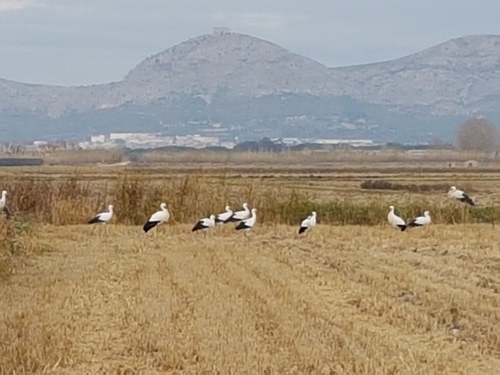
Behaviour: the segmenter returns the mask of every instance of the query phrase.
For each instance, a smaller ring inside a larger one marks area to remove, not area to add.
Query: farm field
[[[211,171],[164,169],[73,167],[51,167],[0,170],[0,184],[8,190],[13,219],[0,218],[0,373],[51,373],[56,374],[133,373],[398,374],[497,374],[500,367],[500,254],[498,217],[500,171],[453,171],[353,168],[347,171],[330,168],[312,173],[296,170],[274,173],[262,169],[245,173],[237,168]],[[189,232],[198,218],[221,211],[227,202],[238,210],[244,200],[258,208],[258,223],[247,239],[231,225],[219,227],[207,235]],[[392,204],[407,219],[429,207],[434,222],[429,226],[400,232],[386,224],[387,208]],[[144,235],[140,226],[162,201],[166,201],[172,214],[171,222]],[[452,184],[473,191],[481,206],[469,208],[446,198],[447,187]],[[113,223],[104,228],[82,224],[112,201],[118,211]],[[300,218],[317,208],[319,224],[306,238],[296,236]],[[390,183],[361,188],[366,181]]]

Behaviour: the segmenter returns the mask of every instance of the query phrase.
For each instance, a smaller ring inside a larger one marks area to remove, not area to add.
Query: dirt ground
[[[208,236],[192,235],[187,225],[166,226],[146,235],[137,227],[110,225],[106,228],[81,226],[44,226],[37,229],[38,240],[51,250],[30,260],[0,286],[0,373],[88,374],[92,373],[289,374],[497,374],[500,367],[500,233],[490,225],[437,225],[400,232],[388,226],[319,226],[305,238],[296,238],[296,226],[257,226],[247,239],[231,227],[218,228]]]

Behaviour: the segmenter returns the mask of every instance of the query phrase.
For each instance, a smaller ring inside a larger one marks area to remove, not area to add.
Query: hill
[[[417,53],[395,60],[371,64],[338,68],[329,68],[313,60],[293,53],[275,44],[250,36],[224,31],[192,38],[160,53],[147,58],[136,66],[120,81],[102,85],[70,87],[27,84],[0,79],[0,137],[7,140],[69,138],[80,138],[94,133],[126,131],[160,131],[168,134],[217,133],[220,137],[251,139],[263,137],[362,137],[385,141],[420,141],[438,137],[450,140],[454,126],[469,116],[483,115],[494,121],[500,120],[500,36],[491,35],[469,36],[451,40]]]
[[[374,103],[395,105],[400,111],[428,113],[435,116],[450,115],[469,115],[491,111],[495,111],[500,99],[500,35],[482,35],[457,38],[422,51],[399,59],[378,63],[334,69],[330,69],[333,75],[344,81],[348,81],[350,85],[346,90],[346,94],[360,100],[366,100]]]

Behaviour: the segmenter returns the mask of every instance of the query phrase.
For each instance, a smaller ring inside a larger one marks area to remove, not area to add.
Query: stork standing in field
[[[314,210],[309,216],[302,221],[299,229],[298,234],[306,233],[306,237],[310,231],[316,224],[316,213]]]
[[[113,205],[109,205],[108,208],[108,212],[103,212],[99,213],[94,217],[88,221],[88,224],[101,224],[105,225],[106,224],[112,219],[113,215]]]
[[[10,211],[7,206],[6,203],[7,197],[6,199],[7,194],[7,190],[3,190],[1,195],[0,202],[0,211],[2,211],[6,214],[7,218],[9,218],[11,214]]]
[[[465,191],[459,190],[454,186],[451,186],[451,187],[448,193],[448,196],[457,200],[468,204],[472,206],[476,205],[475,201],[464,192]]]
[[[243,210],[235,212],[233,214],[228,220],[228,222],[240,222],[249,218],[250,218],[251,214],[250,209],[249,211],[248,205],[247,203],[243,203]]]
[[[400,231],[405,231],[407,227],[406,223],[405,222],[401,217],[397,216],[394,212],[394,206],[390,206],[389,208],[390,210],[387,216],[387,219],[390,224],[396,228],[402,230]]]
[[[431,223],[431,219],[429,211],[425,211],[423,216],[420,216],[415,218],[410,222],[409,222],[407,226],[411,228],[412,227],[420,227],[429,225]]]
[[[251,211],[251,216],[248,218],[243,220],[237,225],[235,229],[243,231],[245,235],[246,238],[247,236],[247,232],[253,228],[256,222],[257,217],[256,216],[257,209],[253,208]]]
[[[3,190],[1,195],[0,202],[0,210],[2,210],[4,209],[6,205],[6,201],[7,191],[5,190]]]
[[[230,221],[228,220],[233,216],[233,212],[230,207],[231,206],[226,206],[225,208],[225,212],[218,214],[215,218],[215,223],[221,225],[226,223]]]
[[[216,221],[214,220],[216,219],[215,215],[210,215],[210,217],[203,218],[201,219],[196,223],[192,229],[192,232],[201,231],[205,233],[211,228],[215,226]]]
[[[160,208],[160,210],[152,214],[147,221],[143,226],[143,229],[145,233],[146,233],[153,228],[163,223],[167,223],[170,217],[170,214],[165,203],[161,203]]]

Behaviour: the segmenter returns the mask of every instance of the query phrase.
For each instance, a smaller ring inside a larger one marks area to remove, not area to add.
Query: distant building
[[[230,33],[230,29],[227,27],[213,27],[213,35],[221,35],[228,34]]]
[[[355,146],[368,146],[373,145],[373,140],[365,139],[317,139],[315,140],[310,143],[329,145],[336,145],[345,144]]]
[[[480,166],[480,164],[478,161],[474,160],[468,160],[462,163],[458,162],[448,162],[447,165],[450,168],[464,168],[462,167],[469,168],[476,168]]]
[[[148,138],[152,136],[152,134],[148,133],[110,133],[109,139],[112,140],[134,140]]]
[[[464,162],[464,167],[469,168],[475,168],[479,167],[480,163],[478,161],[474,160],[468,160]]]
[[[93,143],[104,143],[106,139],[105,135],[99,135],[95,136],[91,136],[90,138],[90,142]]]
[[[33,144],[33,146],[38,147],[36,148],[44,147],[48,145],[48,142],[46,141],[34,141]]]

